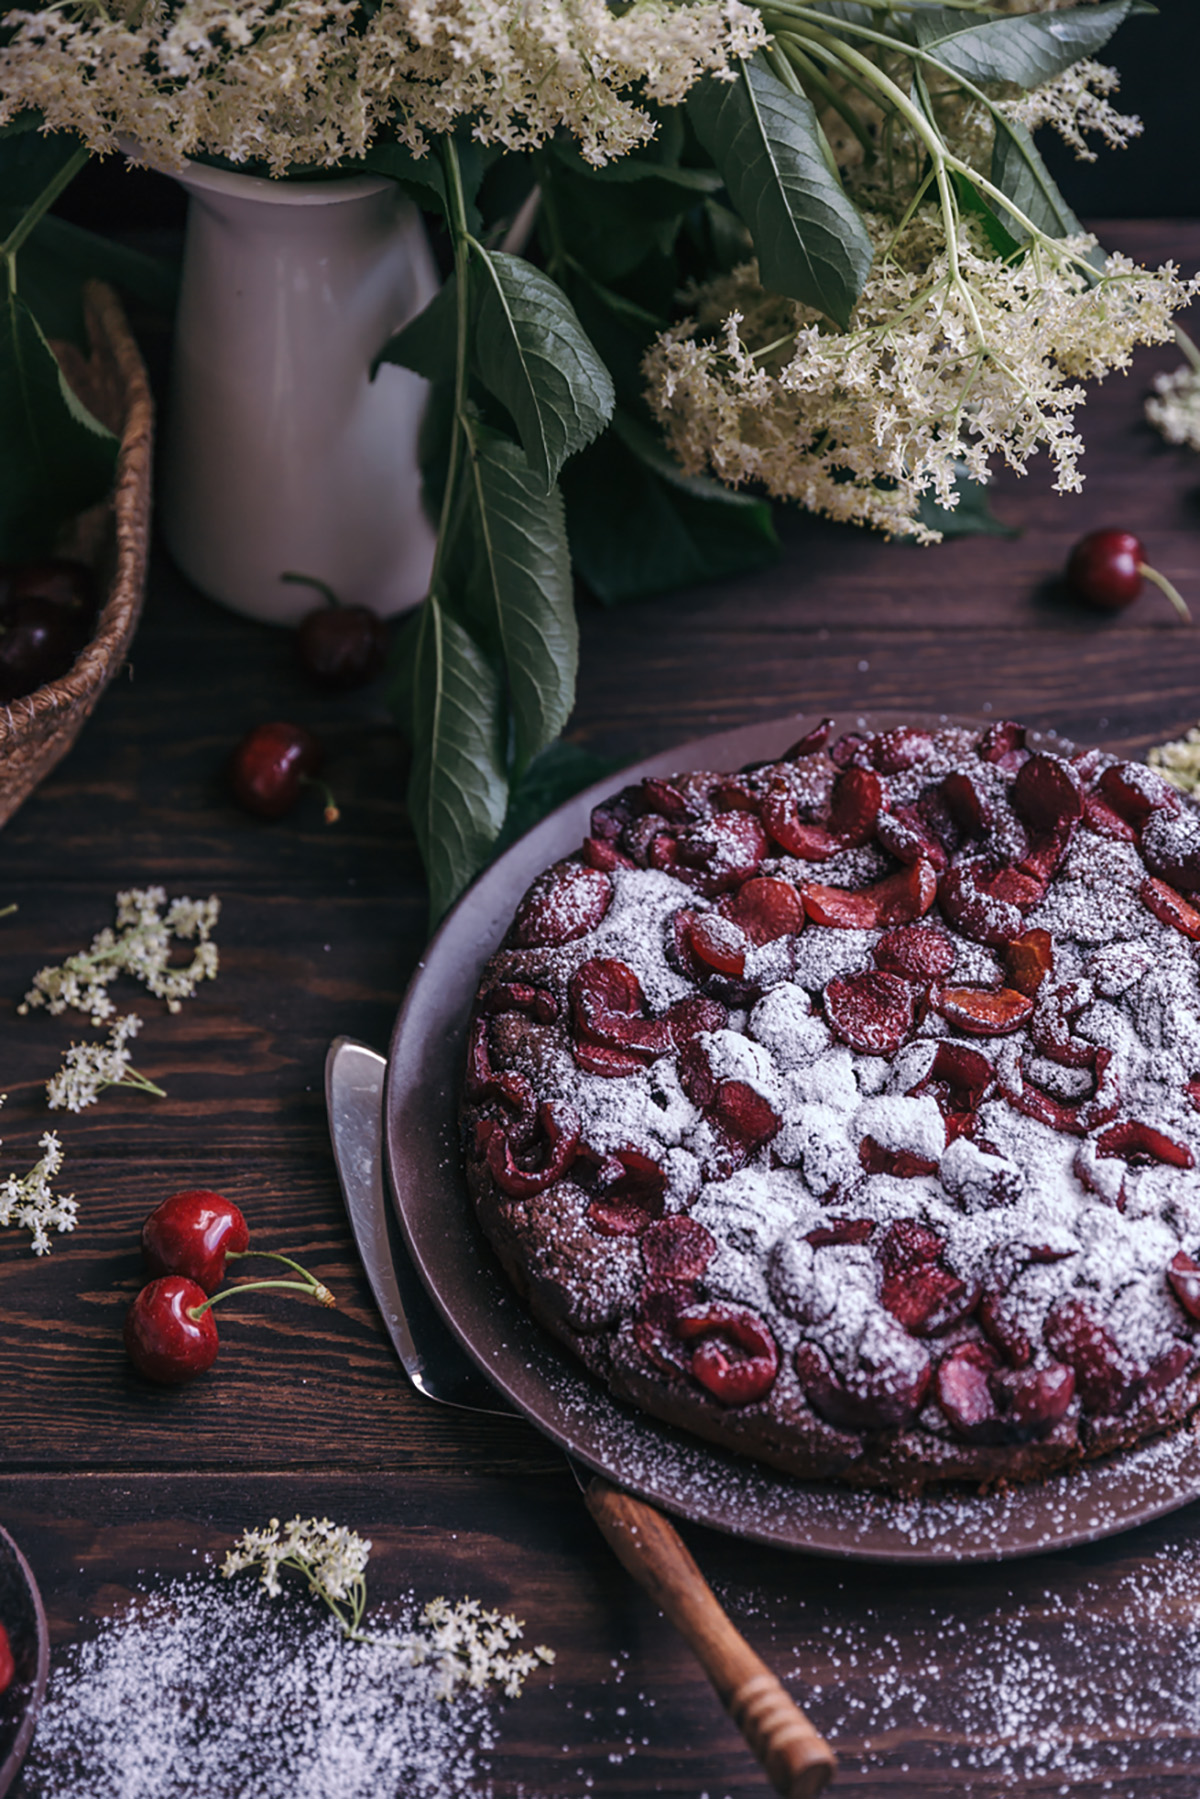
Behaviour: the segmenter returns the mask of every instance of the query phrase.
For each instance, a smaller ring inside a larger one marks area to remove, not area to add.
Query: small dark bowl
[[[49,1637],[42,1600],[30,1568],[12,1538],[0,1528],[0,1620],[7,1631],[15,1663],[14,1679],[0,1698],[0,1796],[6,1794],[14,1781],[31,1742],[46,1688],[49,1665]]]

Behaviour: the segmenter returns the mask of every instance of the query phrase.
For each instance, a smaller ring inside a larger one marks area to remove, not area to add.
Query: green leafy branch
[[[504,823],[511,790],[563,728],[573,702],[578,646],[564,508],[556,480],[565,461],[600,435],[614,408],[613,382],[560,287],[524,258],[487,248],[470,229],[457,149],[449,136],[440,143],[447,217],[454,251],[454,274],[426,310],[386,346],[379,360],[401,363],[452,391],[437,547],[429,590],[402,679],[410,685],[407,707],[414,752],[408,795],[414,828],[429,878],[432,918],[439,917],[485,860]]]

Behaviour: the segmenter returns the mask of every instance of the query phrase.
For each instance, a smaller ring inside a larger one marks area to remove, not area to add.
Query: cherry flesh
[[[274,819],[285,815],[298,801],[303,786],[313,780],[321,763],[321,748],[315,737],[302,727],[278,721],[257,726],[245,736],[234,752],[231,765],[231,783],[235,799],[247,810],[263,818]],[[335,822],[336,810],[330,801],[326,811],[327,822]]]
[[[206,1371],[216,1359],[219,1346],[216,1327],[204,1289],[186,1276],[172,1274],[153,1280],[139,1292],[130,1307],[124,1327],[124,1343],[135,1369],[151,1380],[162,1385],[180,1385]]]
[[[1160,587],[1183,618],[1190,623],[1190,613],[1184,601],[1172,584],[1146,562],[1144,546],[1133,533],[1117,530],[1099,530],[1086,535],[1073,546],[1066,568],[1066,583],[1076,597],[1101,610],[1120,611],[1137,599],[1144,578]]]
[[[213,1293],[225,1276],[227,1254],[242,1255],[247,1249],[249,1232],[243,1213],[233,1202],[210,1190],[187,1190],[172,1195],[151,1213],[142,1227],[142,1251],[147,1268],[152,1276],[180,1275],[193,1281],[208,1294]]]
[[[5,1625],[0,1624],[0,1693],[4,1693],[11,1684],[15,1675],[15,1660]]]

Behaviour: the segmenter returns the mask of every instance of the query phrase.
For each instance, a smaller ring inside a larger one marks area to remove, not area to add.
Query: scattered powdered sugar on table
[[[48,1694],[24,1773],[24,1791],[40,1799],[182,1799],[222,1792],[248,1799],[462,1799],[490,1790],[479,1756],[495,1744],[499,1704],[467,1691],[451,1700],[439,1698],[436,1665],[412,1666],[394,1648],[345,1640],[334,1620],[299,1606],[274,1604],[256,1589],[239,1591],[202,1576],[175,1580],[133,1600],[101,1624],[97,1636],[56,1654]],[[417,1613],[407,1605],[372,1619],[381,1633],[409,1636]]]
[[[794,1696],[835,1744],[848,1783],[883,1768],[926,1774],[939,1792],[970,1793],[1011,1789],[1058,1795],[1087,1792],[1158,1797],[1157,1774],[1172,1794],[1200,1791],[1200,1545],[1164,1544],[1125,1572],[1110,1566],[1100,1579],[1070,1578],[1060,1566],[1022,1584],[1023,1599],[1007,1593],[974,1601],[969,1593],[926,1601],[916,1594],[866,1607],[856,1598],[854,1622],[839,1619],[837,1603],[800,1601],[801,1638],[792,1637],[790,1667],[778,1647],[773,1657]],[[758,1593],[731,1588],[720,1594],[736,1615],[770,1616],[772,1608]]]

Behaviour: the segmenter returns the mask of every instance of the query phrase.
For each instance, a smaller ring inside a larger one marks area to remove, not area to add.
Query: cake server
[[[566,1457],[593,1518],[622,1563],[689,1643],[735,1724],[783,1799],[811,1799],[826,1787],[837,1765],[832,1751],[780,1683],[728,1619],[673,1525],[655,1508],[585,1469]],[[384,1184],[382,1147],[385,1059],[367,1046],[342,1036],[329,1047],[325,1074],[327,1113],[341,1190],[357,1248],[388,1335],[410,1381],[421,1395],[442,1404],[501,1415],[517,1416],[475,1368],[434,1309],[398,1238]]]

